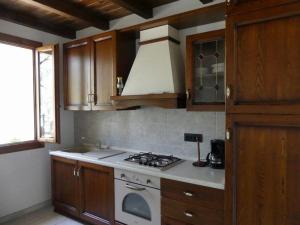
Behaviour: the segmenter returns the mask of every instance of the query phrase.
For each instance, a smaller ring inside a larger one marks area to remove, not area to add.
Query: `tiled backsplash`
[[[188,112],[184,109],[174,109],[170,110],[155,108],[143,108],[138,110],[107,112],[75,112],[75,138],[76,144],[89,143],[97,143],[100,139],[103,144],[136,150],[157,152],[165,154],[172,154],[180,157],[189,158],[196,158],[196,143],[190,143],[184,142],[184,133],[188,132],[193,133],[202,133],[204,141],[200,144],[202,152],[201,157],[205,157],[210,150],[210,139],[224,139],[225,127],[225,113],[221,112]]]

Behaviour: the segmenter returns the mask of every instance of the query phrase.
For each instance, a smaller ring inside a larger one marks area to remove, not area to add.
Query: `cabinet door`
[[[227,70],[227,112],[232,113],[267,113],[290,114],[300,114],[300,46],[299,42],[300,38],[300,4],[298,0],[298,4],[290,4],[244,14],[229,16],[227,20],[226,52]]]
[[[63,158],[53,156],[51,161],[52,167],[52,197],[54,206],[56,210],[65,212],[74,216],[79,215],[78,208],[79,205],[78,178],[76,175],[76,169],[77,163],[75,160],[71,160]]]
[[[114,224],[114,183],[113,170],[114,169],[93,164],[82,162],[78,163],[80,174],[80,197],[81,201],[80,206],[80,216],[81,218],[94,224],[104,225],[105,224]]]
[[[92,93],[94,94],[93,98],[92,109],[95,110],[109,110],[113,109],[111,99],[110,101],[110,96],[116,95],[116,32],[111,32],[100,35],[94,36],[92,39],[92,61],[93,59],[92,68]]]
[[[260,115],[234,115],[227,118],[227,129],[231,129],[232,137],[226,144],[226,172],[225,217],[226,225],[300,225],[300,153],[299,149],[300,143],[300,120],[299,116]]]
[[[91,91],[90,93],[91,81],[90,79],[91,75],[91,54],[90,43],[88,39],[84,39],[68,43],[64,45],[64,89],[65,105],[65,109],[74,110],[91,110]]]
[[[188,36],[187,39],[186,76],[187,102],[187,110],[192,111],[225,111],[224,83],[225,65],[224,66],[225,58],[225,42],[225,30],[218,30],[216,31],[209,32]]]
[[[227,14],[230,14],[243,13],[260,9],[281,5],[298,1],[299,0],[226,0],[227,6]]]

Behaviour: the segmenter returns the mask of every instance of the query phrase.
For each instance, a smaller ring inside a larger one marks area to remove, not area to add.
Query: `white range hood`
[[[123,91],[121,96],[142,95],[172,93],[184,93],[184,78],[183,61],[180,50],[178,32],[179,31],[168,25],[157,27],[141,31],[140,34],[140,46]]]

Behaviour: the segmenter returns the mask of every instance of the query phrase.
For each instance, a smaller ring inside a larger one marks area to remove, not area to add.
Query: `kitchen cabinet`
[[[99,165],[82,162],[78,161],[78,166],[80,173],[80,204],[80,217],[94,224],[114,224],[114,184],[113,186],[114,180],[113,169],[111,168],[100,166]]]
[[[262,9],[275,6],[279,6],[288,3],[297,2],[297,0],[226,0],[227,10],[227,14],[245,13],[251,11]]]
[[[64,93],[65,109],[74,110],[90,110],[90,105],[89,98],[91,86],[91,76],[90,78],[91,70],[91,56],[90,52],[91,44],[89,39],[84,39],[71,42],[64,45]]]
[[[78,189],[78,177],[74,176],[76,172],[77,162],[73,160],[57,157],[52,157],[51,163],[52,167],[52,200],[56,210],[75,216],[77,216],[79,212],[78,210],[79,204],[78,198],[79,194]]]
[[[127,34],[120,34],[116,31],[111,31],[83,39],[67,43],[64,46],[64,75],[65,109],[72,110],[113,110],[114,108],[109,97],[117,94],[116,86],[117,77],[122,77],[125,83],[135,56],[135,44],[134,39]]]
[[[170,224],[175,225],[175,224],[182,225],[198,225],[202,224],[211,225],[223,225],[224,204],[224,191],[216,189],[204,187],[200,186],[166,179],[161,179],[161,187],[162,199],[161,203],[162,211],[162,224],[166,225]]]
[[[299,73],[300,69],[300,47],[299,43],[300,37],[300,4],[298,0],[297,3],[287,4],[242,14],[228,15],[226,29],[226,47],[227,51],[226,60],[226,65],[227,69],[226,76],[227,89],[226,90],[227,100],[226,108],[228,113],[251,113],[274,114],[300,114],[300,77]]]
[[[187,106],[187,111],[225,111],[224,83],[225,65],[225,30],[219,30],[215,31],[209,32],[188,36],[186,44],[187,48],[186,65],[186,84]]]
[[[300,153],[299,149],[300,141],[300,117],[296,115],[288,115],[284,116],[276,115],[242,115],[236,114],[227,117],[227,127],[231,132],[230,139],[226,144],[226,185],[225,210],[226,225],[300,225],[300,167],[299,165]]]
[[[68,214],[92,224],[101,225],[114,224],[114,181],[113,168],[67,159],[55,156],[52,156],[52,181],[53,203],[56,211]]]

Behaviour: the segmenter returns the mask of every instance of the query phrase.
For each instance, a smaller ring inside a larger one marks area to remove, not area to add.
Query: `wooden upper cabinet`
[[[64,45],[65,71],[65,82],[64,86],[65,94],[65,108],[71,110],[114,110],[109,96],[115,96],[117,92],[116,87],[117,78],[118,76],[123,78],[123,82],[125,83],[135,56],[135,39],[126,34],[122,34],[116,31],[111,31],[83,39],[68,43]]]
[[[114,224],[114,185],[113,187],[114,179],[113,168],[110,168],[93,164],[81,162],[78,162],[79,169],[80,173],[80,199],[81,197],[80,216],[81,218],[94,224],[100,224],[98,225],[107,224]]]
[[[79,215],[79,211],[78,209],[79,205],[78,179],[76,175],[77,161],[58,157],[52,157],[52,200],[54,205],[56,209],[75,216]]]
[[[232,14],[245,13],[250,11],[254,11],[259,9],[263,9],[275,6],[279,6],[285,4],[296,2],[299,0],[226,0],[227,12],[228,15]]]
[[[227,68],[226,77],[227,89],[226,93],[227,97],[227,113],[251,113],[296,114],[300,114],[300,46],[299,42],[300,38],[300,4],[298,0],[298,3],[279,6],[244,14],[231,15],[227,18],[226,53]]]
[[[231,131],[232,135],[232,139],[226,142],[226,171],[225,204],[225,225],[300,225],[300,167],[299,165],[300,153],[299,149],[300,143],[300,119],[298,115],[281,116],[279,115],[243,115],[236,114],[227,117],[227,126]]]
[[[90,110],[91,108],[90,102],[91,76],[91,54],[90,47],[91,49],[91,44],[89,39],[83,39],[68,43],[64,45],[64,91],[65,105],[65,109],[72,110]]]
[[[192,35],[187,37],[186,44],[186,84],[187,106],[187,111],[225,111],[224,83],[225,75],[225,30],[223,29],[209,32]]]
[[[92,103],[92,109],[97,110],[108,110],[112,109],[112,104],[110,98],[110,96],[116,95],[116,32],[111,32],[103,35],[99,35],[92,37],[92,76],[91,76],[93,100]]]

